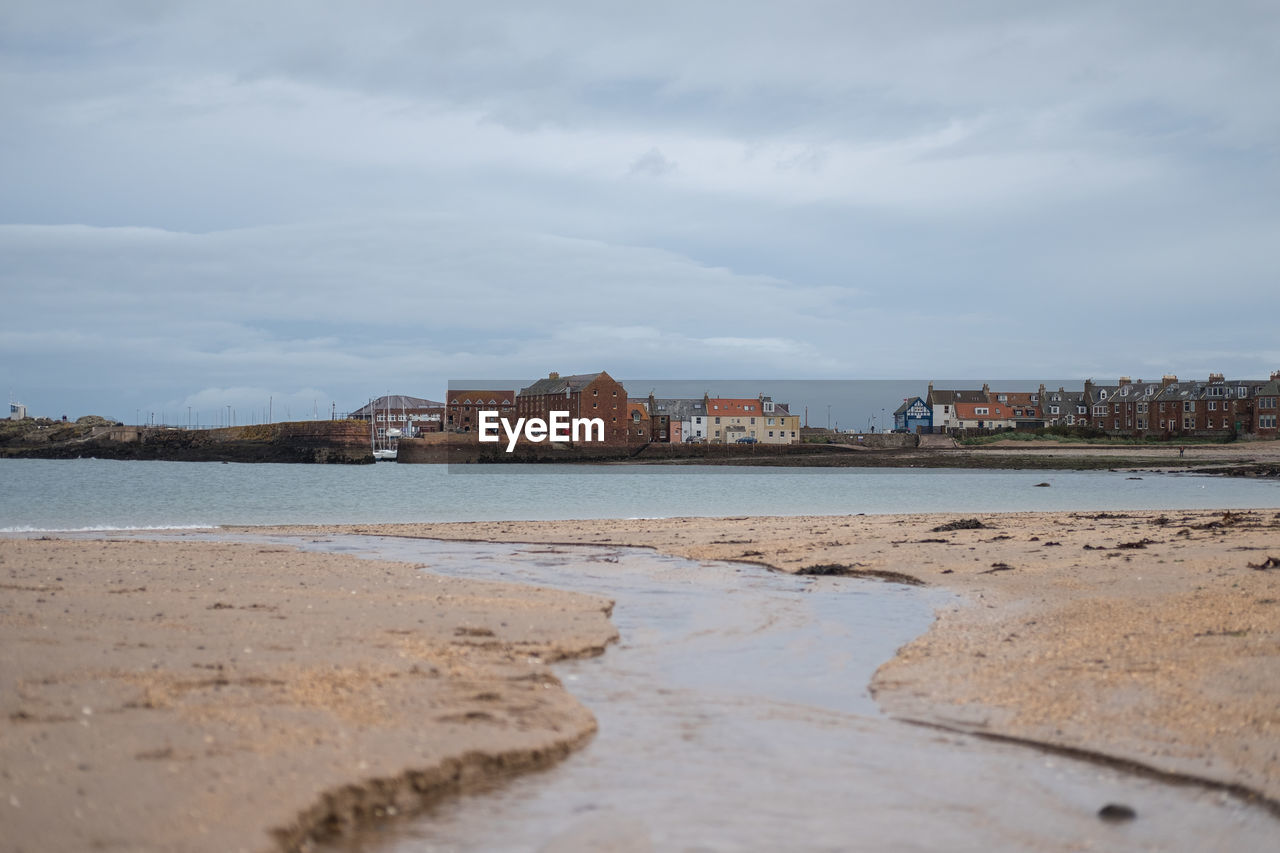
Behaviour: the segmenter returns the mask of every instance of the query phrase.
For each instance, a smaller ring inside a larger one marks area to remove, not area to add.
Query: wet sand
[[[595,729],[594,717],[562,688],[547,662],[599,653],[616,637],[605,598],[547,590],[430,576],[412,565],[297,552],[289,548],[228,544],[0,539],[0,850],[37,852],[90,849],[216,851],[299,849],[311,832],[393,810],[409,810],[434,796],[549,764],[588,738]]]
[[[1280,563],[1280,510],[1234,512],[1009,513],[972,516],[932,515],[536,522],[360,526],[351,532],[506,541],[639,545],[694,559],[751,561],[789,572],[835,566],[837,571],[947,587],[964,593],[964,603],[941,611],[930,632],[904,647],[876,673],[871,689],[883,708],[893,716],[966,731],[1041,743],[1111,758],[1173,777],[1183,776],[1255,792],[1280,813]],[[983,523],[980,529],[937,530],[951,522],[973,518]]]
[[[116,846],[129,849],[257,850],[298,848],[313,829],[415,804],[488,777],[544,766],[588,738],[596,723],[545,668],[551,659],[598,654],[615,635],[604,600],[591,596],[434,577],[403,563],[375,563],[256,545],[0,539],[0,619],[1,787],[5,850],[61,850]],[[943,609],[933,627],[878,670],[871,686],[878,702],[895,717],[1114,757],[1157,772],[1207,780],[1280,803],[1280,568],[1254,568],[1280,561],[1280,511],[997,514],[977,516],[983,527],[939,530],[964,516],[928,515],[382,525],[330,528],[337,532],[474,540],[637,545],[695,559],[753,561],[785,571],[834,571],[944,586],[963,593],[963,603]]]

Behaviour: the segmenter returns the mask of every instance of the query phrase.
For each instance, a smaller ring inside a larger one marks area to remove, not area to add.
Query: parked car
[[[757,443],[757,439],[755,437],[747,436],[740,438],[736,439],[736,443],[751,444]]]

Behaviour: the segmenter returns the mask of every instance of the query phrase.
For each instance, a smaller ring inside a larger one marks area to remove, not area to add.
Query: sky
[[[185,421],[235,409],[240,421],[347,412],[386,392],[439,399],[451,379],[608,371],[615,377],[836,380],[1052,377],[1263,377],[1280,368],[1280,150],[1280,5],[1273,2],[645,2],[96,2],[6,0],[0,21],[0,376],[32,415]]]

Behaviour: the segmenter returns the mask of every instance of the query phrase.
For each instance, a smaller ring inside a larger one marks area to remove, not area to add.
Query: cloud
[[[651,148],[633,162],[627,173],[634,175],[647,175],[653,177],[662,177],[675,171],[677,167],[675,163],[667,159],[658,148]]]
[[[1173,372],[1206,366],[1260,376],[1275,368],[1271,337],[1248,318],[1276,313],[1280,110],[1271,94],[1280,59],[1272,48],[1280,9],[1242,1],[1229,9],[1150,3],[864,5],[832,3],[679,4],[660,1],[628,8],[501,2],[461,7],[390,2],[366,8],[277,4],[139,3],[7,4],[0,11],[0,106],[7,119],[0,141],[0,282],[6,296],[0,340],[8,380],[28,403],[60,409],[177,407],[202,388],[252,401],[314,392],[355,405],[387,389],[429,397],[444,378],[606,368],[618,375],[920,376],[936,373],[1007,375],[1012,364],[1047,375],[1129,373],[1140,358],[1162,358]]]

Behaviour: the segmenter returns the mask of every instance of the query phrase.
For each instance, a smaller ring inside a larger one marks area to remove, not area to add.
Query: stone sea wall
[[[65,442],[46,442],[6,446],[3,455],[16,458],[92,458],[138,460],[253,462],[343,464],[371,464],[373,460],[368,425],[360,420],[288,422],[204,430],[190,430],[123,426],[97,429],[89,436]]]

